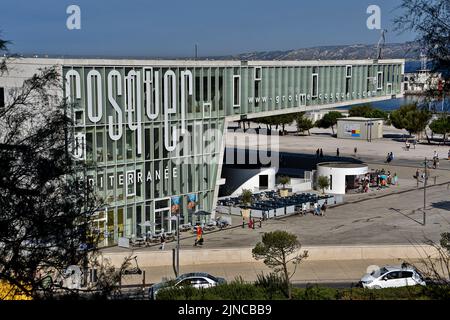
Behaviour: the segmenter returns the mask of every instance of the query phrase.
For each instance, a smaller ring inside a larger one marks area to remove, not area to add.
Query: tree
[[[57,93],[60,89],[60,76],[56,67],[42,69],[30,79],[24,81],[23,86],[5,92],[6,100],[5,106],[0,109],[0,282],[5,282],[23,292],[26,296],[36,298],[49,297],[62,292],[74,292],[62,283],[49,284],[49,274],[54,273],[53,280],[63,274],[68,266],[77,265],[86,268],[95,254],[99,235],[92,227],[92,220],[98,209],[103,207],[101,199],[97,198],[83,174],[88,169],[83,162],[75,162],[69,153],[70,145],[69,128],[73,123],[66,114],[68,107],[65,101],[58,98]],[[5,42],[0,41],[0,47],[5,50]],[[98,274],[103,280],[106,275]]]
[[[431,117],[431,113],[427,110],[418,108],[416,104],[408,104],[402,106],[398,109],[391,112],[390,116],[390,120],[393,126],[399,129],[404,129],[408,131],[410,135],[419,133],[425,130],[425,129],[428,124]]]
[[[284,134],[285,130],[285,126],[290,124],[295,120],[296,114],[294,113],[289,113],[285,114],[277,115],[275,116],[263,117],[253,120],[258,123],[264,124],[267,126],[268,130],[272,130],[272,126],[276,126],[276,130],[280,126],[282,127],[282,131]]]
[[[290,181],[290,177],[286,176],[281,176],[279,180],[282,185],[283,185],[283,189],[285,189],[286,183],[287,185]]]
[[[251,190],[247,189],[243,189],[242,192],[241,196],[241,200],[242,204],[246,206],[250,206],[251,205],[253,200],[252,197],[253,194]]]
[[[324,190],[329,187],[329,178],[326,176],[319,176],[318,179],[317,183],[320,190],[321,188],[322,192],[323,194],[324,192]]]
[[[288,293],[288,298],[291,299],[292,295],[290,280],[295,273],[298,265],[302,260],[308,258],[308,251],[304,251],[300,253],[301,245],[296,235],[283,231],[274,231],[266,233],[262,236],[262,241],[257,243],[252,251],[253,257],[257,260],[263,259],[264,264],[273,269],[275,273],[282,274],[285,282]],[[291,263],[295,269],[289,272],[288,267]]]
[[[443,142],[445,145],[446,138],[446,134],[450,132],[450,117],[446,116],[448,117],[442,117],[432,121],[429,126],[429,127],[432,131],[435,134],[439,134],[443,135]]]
[[[326,129],[331,127],[333,136],[334,134],[334,127],[337,123],[337,119],[343,117],[342,113],[337,111],[331,111],[329,112],[323,116],[323,118],[317,121],[316,126],[321,127],[319,128],[324,128]]]
[[[308,131],[308,135],[310,135],[310,129],[314,127],[314,123],[311,119],[307,118],[304,116],[304,112],[301,112],[297,114],[295,119],[297,127],[297,131],[300,133],[301,132]]]
[[[378,109],[373,108],[371,104],[366,104],[364,105],[354,106],[350,108],[349,112],[349,116],[352,117],[356,117],[375,118],[381,118],[387,121],[389,117],[389,114],[385,111]]]
[[[397,31],[414,31],[417,35],[417,40],[425,50],[427,57],[433,61],[435,69],[446,70],[450,70],[450,6],[448,0],[403,0],[399,8],[403,12],[393,20]],[[449,86],[447,81],[446,86],[448,91]]]

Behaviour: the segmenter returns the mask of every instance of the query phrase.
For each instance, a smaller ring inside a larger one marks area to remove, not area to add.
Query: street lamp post
[[[424,194],[423,211],[423,226],[427,225],[426,224],[426,196],[427,178],[427,159],[425,156],[424,167]]]
[[[180,239],[180,226],[179,228],[180,220],[180,213],[178,213],[177,216],[177,230],[176,228],[177,236],[176,254],[176,276],[178,277],[180,272],[179,265],[179,257]]]

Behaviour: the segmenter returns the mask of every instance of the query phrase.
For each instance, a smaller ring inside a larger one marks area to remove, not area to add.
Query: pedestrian
[[[242,223],[242,228],[245,228],[245,219],[243,216]]]
[[[161,233],[160,240],[161,245],[160,246],[160,250],[164,250],[165,248],[165,237],[164,233]]]
[[[448,155],[448,160],[450,160],[450,150],[449,148]]]
[[[320,156],[322,159],[323,155],[323,151],[321,147],[320,152]]]
[[[262,228],[262,220],[263,219],[259,218],[259,228]]]
[[[357,157],[357,147],[354,147],[354,156]]]
[[[197,232],[196,238],[194,244],[194,246],[197,246],[197,244],[201,244],[203,243],[202,239],[202,235],[203,231],[200,225],[198,224],[197,223],[196,234]]]
[[[251,229],[252,227],[252,220],[250,219],[249,218],[248,227],[249,228]]]
[[[252,222],[252,229],[255,229],[255,220],[253,217]]]
[[[417,140],[415,139],[414,138],[413,143],[414,149],[416,149]]]
[[[323,215],[325,215],[325,213],[327,209],[327,201],[325,201],[322,206],[321,208],[322,214]]]
[[[341,156],[340,155],[340,151],[339,148],[337,148],[336,153],[337,157]]]
[[[318,148],[316,151],[316,157],[319,158],[319,155],[320,151]],[[450,151],[449,152],[450,154]]]

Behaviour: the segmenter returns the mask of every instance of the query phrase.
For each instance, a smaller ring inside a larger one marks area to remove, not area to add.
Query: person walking
[[[357,147],[354,147],[354,157],[357,157]]]
[[[194,244],[194,246],[198,246],[196,245],[201,244],[203,243],[202,238],[203,231],[200,225],[197,225],[196,232],[197,233],[196,238]]]
[[[165,237],[164,233],[161,233],[160,240],[160,250],[164,250],[165,248]]]
[[[262,220],[263,219],[259,218],[259,228],[262,228]]]
[[[320,151],[318,148],[316,151],[316,157],[319,158],[319,155]],[[449,150],[449,152],[450,152],[450,151]]]
[[[321,216],[325,215],[327,208],[327,199],[322,205],[321,209],[322,213],[321,215],[323,215]]]
[[[340,151],[338,147],[336,151],[336,156],[339,157],[340,157]]]
[[[321,147],[320,152],[320,158],[323,158],[323,151]]]

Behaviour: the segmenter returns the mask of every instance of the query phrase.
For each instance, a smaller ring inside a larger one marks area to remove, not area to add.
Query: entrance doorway
[[[155,229],[155,233],[166,232],[172,232],[172,224],[170,219],[171,217],[170,198],[166,198],[164,199],[159,199],[154,201],[154,217]]]

